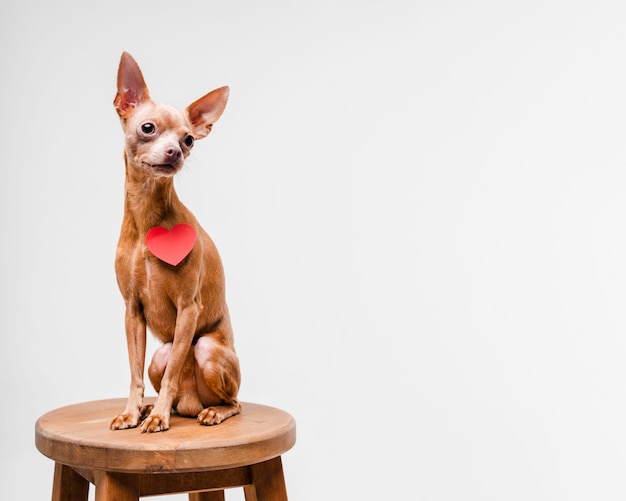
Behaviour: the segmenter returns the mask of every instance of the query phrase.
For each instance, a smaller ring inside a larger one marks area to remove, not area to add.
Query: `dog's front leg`
[[[144,317],[138,307],[127,305],[126,311],[125,322],[129,362],[131,374],[131,384],[129,397],[124,412],[113,419],[110,425],[111,430],[131,428],[138,426],[143,410],[144,382],[143,378],[146,348],[146,325]]]
[[[169,428],[169,419],[174,400],[177,394],[181,372],[192,343],[197,323],[199,307],[193,303],[178,310],[178,311],[171,353],[164,372],[158,397],[151,412],[141,425],[141,432],[155,432],[164,431]]]

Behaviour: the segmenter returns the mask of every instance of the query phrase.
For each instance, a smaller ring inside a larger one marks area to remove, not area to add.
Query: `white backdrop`
[[[0,8],[1,88],[1,331],[0,499],[49,499],[53,464],[34,448],[34,421],[47,410],[85,400],[126,396],[128,381],[121,298],[115,283],[113,260],[122,213],[123,182],[122,133],[112,106],[119,55],[128,49],[139,62],[155,99],[182,107],[219,85],[231,85],[230,104],[209,138],[197,144],[185,171],[177,178],[178,193],[217,242],[225,264],[229,299],[243,371],[242,399],[281,407],[295,415],[299,442],[283,459],[292,500],[408,499],[423,500],[622,500],[626,498],[626,314],[626,5],[620,0],[441,1],[191,2],[5,2]]]

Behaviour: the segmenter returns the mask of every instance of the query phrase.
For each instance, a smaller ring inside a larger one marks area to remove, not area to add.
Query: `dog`
[[[131,376],[130,394],[124,411],[110,422],[110,429],[116,430],[140,427],[141,432],[161,432],[169,429],[170,414],[174,409],[179,415],[194,417],[203,425],[215,425],[242,411],[237,398],[240,384],[240,369],[225,293],[224,271],[219,254],[213,242],[192,214],[179,199],[174,188],[173,176],[180,171],[196,140],[206,137],[223,112],[229,96],[228,86],[217,88],[192,103],[182,112],[168,105],[153,102],[139,66],[130,53],[122,52],[117,77],[117,93],[113,103],[124,131],[125,189],[124,213],[115,261],[117,282],[125,303],[125,325]],[[158,394],[153,406],[144,406],[144,370],[147,328],[164,344],[154,353],[147,375]]]

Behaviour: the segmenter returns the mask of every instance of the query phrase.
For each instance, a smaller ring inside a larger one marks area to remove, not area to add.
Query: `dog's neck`
[[[127,158],[126,160],[125,201],[124,218],[130,225],[134,227],[139,235],[145,235],[149,229],[161,225],[169,225],[185,221],[178,221],[177,218],[183,217],[184,207],[178,197],[174,188],[173,177],[155,177],[142,173],[128,164]]]

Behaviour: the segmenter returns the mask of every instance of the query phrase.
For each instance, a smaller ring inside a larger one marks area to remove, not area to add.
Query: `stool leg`
[[[253,485],[246,485],[245,487],[244,485],[244,490],[245,500],[248,501],[257,501],[256,493],[255,489]]]
[[[95,501],[138,501],[140,496],[139,480],[137,476],[126,475],[122,474],[107,472],[102,472],[96,476],[96,483]]]
[[[280,456],[271,460],[250,466],[252,485],[244,487],[246,501],[288,501],[282,465],[281,457]]]
[[[68,466],[63,465],[59,463],[55,463],[53,486],[52,501],[88,501],[89,482],[80,475],[74,470]]]
[[[216,491],[210,491],[191,493],[189,495],[189,501],[225,501],[225,496],[223,490]]]

